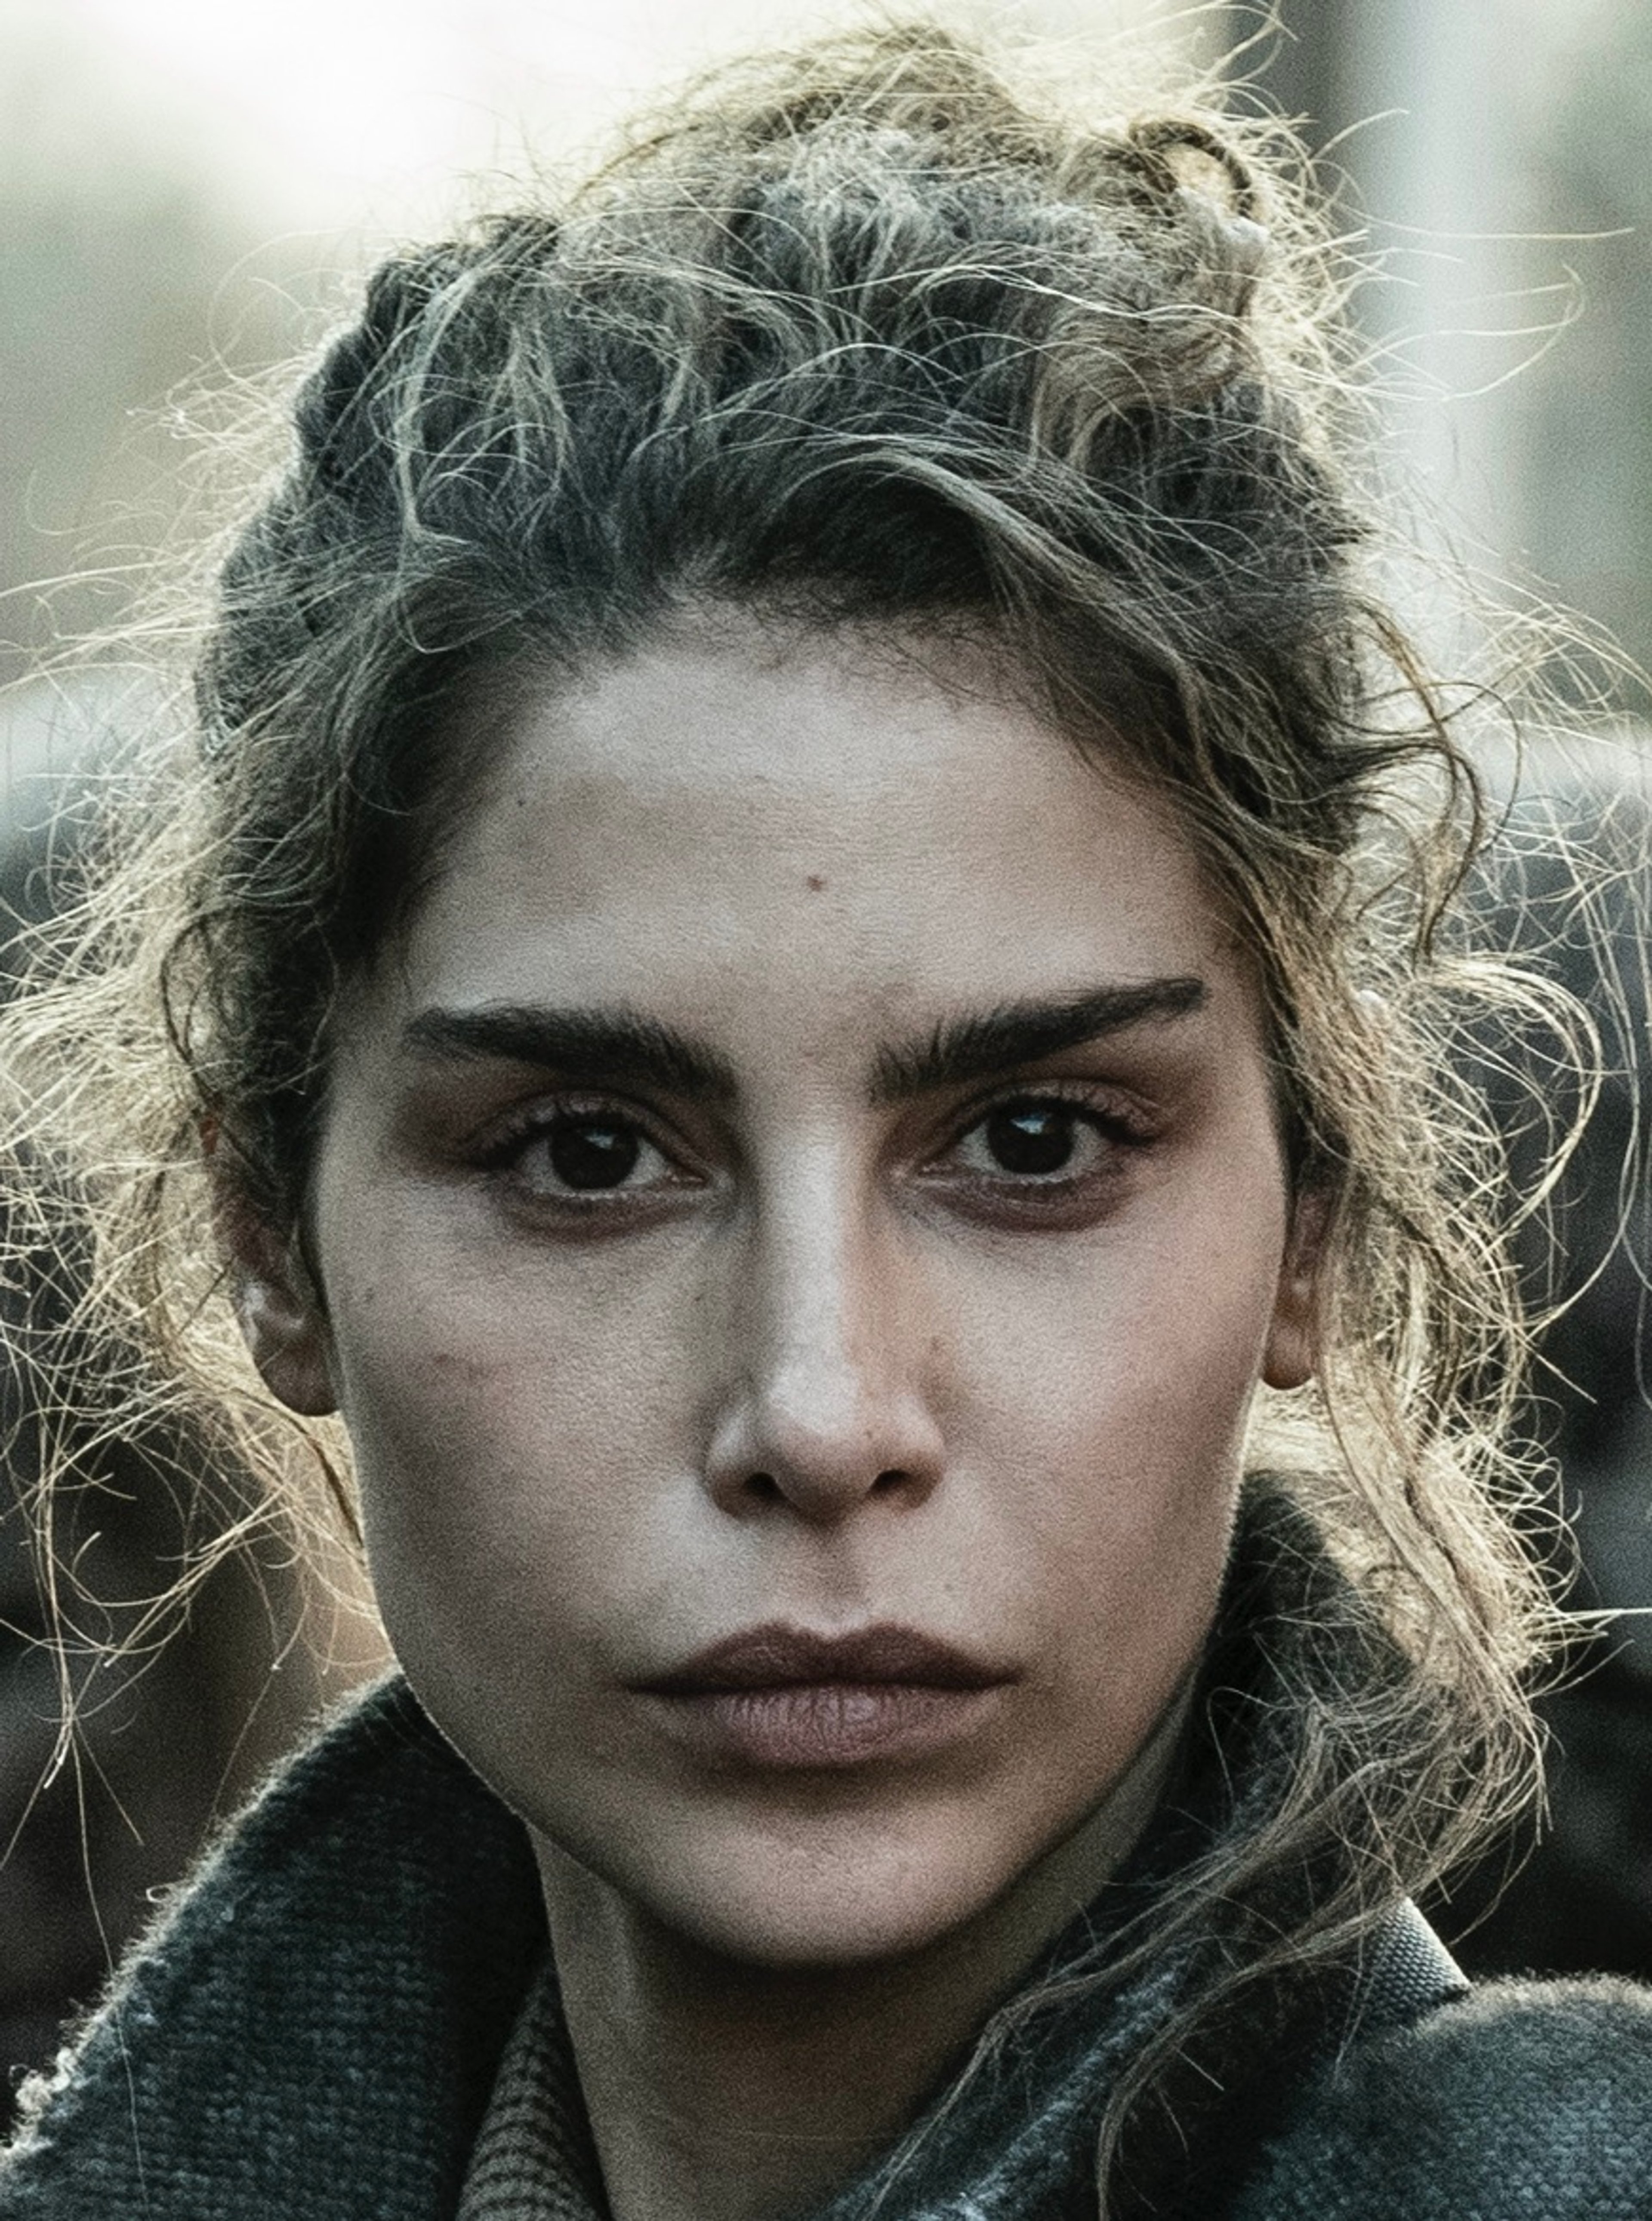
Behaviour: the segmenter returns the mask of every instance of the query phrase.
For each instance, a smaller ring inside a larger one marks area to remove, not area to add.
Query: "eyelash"
[[[975,1192],[991,1213],[1020,1209],[1024,1215],[1054,1214],[1080,1194],[1104,1189],[1123,1169],[1114,1154],[1142,1151],[1155,1138],[1154,1125],[1130,1100],[1087,1084],[1056,1081],[1010,1091],[973,1104],[955,1121],[946,1145],[926,1161],[923,1175],[935,1185]],[[635,1213],[677,1188],[700,1185],[698,1177],[680,1172],[679,1149],[659,1137],[649,1117],[635,1106],[611,1097],[571,1095],[530,1105],[490,1136],[475,1161],[484,1175],[516,1184],[528,1207],[571,1218],[622,1211]],[[1061,1167],[1048,1173],[948,1167],[945,1162],[998,1117],[1054,1109],[1067,1114],[1105,1146],[1111,1161],[1072,1173]],[[630,1136],[674,1168],[676,1178],[642,1186],[534,1187],[522,1179],[522,1160],[535,1142],[548,1142],[559,1128],[595,1129],[605,1126]]]
[[[1027,1224],[1042,1218],[1053,1223],[1100,1202],[1123,1173],[1129,1156],[1144,1151],[1156,1137],[1156,1129],[1141,1107],[1129,1098],[1092,1084],[1057,1081],[1010,1091],[970,1106],[955,1126],[942,1156],[954,1156],[972,1136],[983,1132],[994,1118],[1017,1112],[1058,1110],[1096,1136],[1104,1152],[1101,1163],[1070,1171],[1065,1166],[1049,1173],[1017,1172],[1007,1167],[982,1171],[936,1169],[932,1177],[979,1199],[979,1215],[990,1218],[1012,1218]]]
[[[674,1150],[657,1136],[648,1118],[636,1107],[610,1097],[569,1095],[529,1104],[488,1137],[476,1161],[483,1173],[508,1180],[520,1171],[522,1158],[535,1142],[548,1142],[559,1128],[608,1127],[631,1134],[668,1163],[674,1163]],[[557,1193],[538,1193],[530,1198],[535,1204],[579,1212],[615,1208],[616,1198],[635,1202],[651,1192],[615,1188],[583,1191],[569,1188]]]

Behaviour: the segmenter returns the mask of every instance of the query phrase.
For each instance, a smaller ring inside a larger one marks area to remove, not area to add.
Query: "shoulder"
[[[452,2211],[471,2138],[544,1925],[530,1852],[521,1828],[451,1752],[398,1680],[359,1701],[274,1781],[178,1898],[54,2073],[27,2088],[18,2138],[0,2161],[0,2209],[9,2221],[95,2221],[129,2211],[182,2221],[353,2220],[362,2213],[425,2218]]]
[[[1546,2221],[1639,2221],[1652,2210],[1652,1992],[1608,1977],[1586,1980],[1491,1982],[1406,2025],[1356,2037],[1321,2073],[1270,2149],[1263,2169],[1236,2207],[1233,2221],[1508,2221],[1538,2214]]]

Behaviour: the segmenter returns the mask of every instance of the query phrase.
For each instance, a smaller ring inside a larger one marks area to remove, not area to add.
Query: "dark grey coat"
[[[18,2141],[0,2164],[0,2218],[22,2221],[452,2221],[502,2055],[547,1945],[536,1875],[523,1830],[445,1743],[398,1680],[352,1709],[273,1783],[176,1903],[57,2072],[30,2092]],[[1617,1981],[1495,1985],[1471,1994],[1414,1914],[1396,1911],[1374,1955],[1262,2024],[1242,2018],[1228,2046],[1184,2080],[1173,2117],[1127,2141],[1116,2206],[1128,2221],[1652,2221],[1652,1994]],[[1118,2066],[1174,2005],[1184,1970],[1170,1955],[1134,1980],[1042,2011],[940,2120],[879,2211],[880,2221],[1072,2221],[1095,2212],[1091,2155],[1099,2111]],[[1076,1951],[1104,1936],[1114,1899],[1140,1917],[1181,1851],[1193,1799],[1157,1821],[1129,1872],[1054,1951]],[[557,2118],[544,2141],[565,2174],[530,2210],[563,2221],[601,2221],[594,2168],[567,2162],[589,2139],[581,2119]],[[1304,1537],[1258,1532],[1242,1548],[1263,1570],[1305,1563]],[[850,2185],[816,2221],[859,2221],[869,2207],[866,2185]],[[1243,1753],[1213,1753],[1224,1792],[1243,1798]],[[573,2071],[547,2076],[566,2112],[578,2105]],[[1248,1635],[1261,1659],[1283,1622]]]

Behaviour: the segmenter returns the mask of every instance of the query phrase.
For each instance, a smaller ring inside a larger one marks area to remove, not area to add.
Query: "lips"
[[[763,1768],[836,1768],[893,1760],[917,1761],[975,1732],[993,1711],[1013,1676],[937,1638],[893,1624],[832,1635],[773,1624],[747,1630],[710,1644],[666,1674],[640,1686],[671,1730],[705,1756]]]
[[[749,1630],[711,1644],[669,1673],[644,1685],[659,1693],[679,1694],[822,1684],[905,1684],[940,1688],[981,1690],[1009,1677],[942,1640],[892,1624],[840,1634],[815,1633],[778,1624]]]

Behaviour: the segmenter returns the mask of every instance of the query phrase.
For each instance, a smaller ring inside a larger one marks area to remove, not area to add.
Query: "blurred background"
[[[189,546],[212,515],[196,468],[199,433],[316,341],[347,303],[354,278],[384,252],[589,143],[638,91],[740,43],[840,21],[842,10],[789,0],[7,0],[0,13],[0,682],[1,896],[22,912],[49,900],[47,823],[87,748],[130,699],[116,665],[69,679],[40,675],[64,644],[133,622],[153,592],[155,554]],[[1374,271],[1358,310],[1403,455],[1437,533],[1474,566],[1587,614],[1643,665],[1652,661],[1652,9],[1641,0],[1284,0],[1279,8],[1148,6],[1145,0],[935,0],[944,20],[1066,38],[1136,37],[1229,72],[1298,124]],[[9,1467],[0,1477],[0,2118],[17,2068],[47,2055],[60,2016],[91,2002],[113,1952],[211,1824],[327,1697],[378,1661],[371,1620],[325,1607],[291,1566],[232,1567],[203,1596],[185,1646],[141,1687],[115,1675],[80,1758],[36,1793],[55,1744],[54,1683],[36,1648],[43,1611],[17,1508],[39,1456],[16,1384]],[[1470,1879],[1438,1912],[1474,1965],[1606,1966],[1652,1974],[1652,1642],[1633,1621],[1599,1648],[1591,1678],[1549,1704],[1557,1734],[1552,1823],[1518,1881],[1499,1896],[1505,1865]],[[1557,1450],[1586,1554],[1579,1602],[1652,1603],[1652,1430],[1637,1384],[1646,1356],[1634,1241],[1645,1264],[1645,1197],[1628,1198],[1635,1230],[1553,1344],[1568,1381],[1538,1418]],[[188,1462],[188,1444],[129,1445],[88,1542],[132,1597],[156,1586],[185,1544],[186,1517],[145,1474]],[[1648,1086],[1630,1070],[1616,1078],[1561,1206],[1580,1279],[1611,1247],[1624,1143]],[[1646,821],[1629,750],[1556,775],[1558,803],[1584,836],[1606,841]],[[1486,892],[1512,935],[1544,918],[1542,885]],[[1587,997],[1601,991],[1556,910],[1546,953]],[[14,1295],[14,1336],[62,1298],[50,1271],[41,1291]]]

